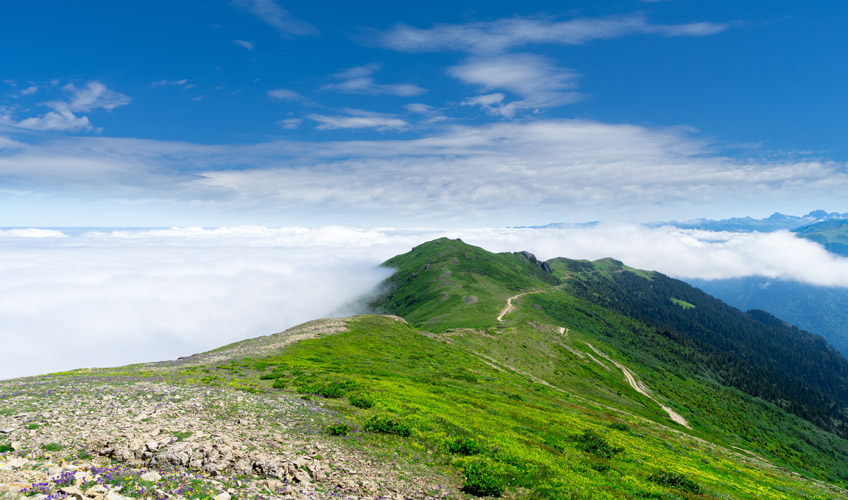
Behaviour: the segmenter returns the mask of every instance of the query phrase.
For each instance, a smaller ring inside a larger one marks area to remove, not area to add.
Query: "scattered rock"
[[[141,480],[145,481],[156,482],[160,481],[162,477],[158,472],[154,471],[150,471],[143,474],[139,476]]]

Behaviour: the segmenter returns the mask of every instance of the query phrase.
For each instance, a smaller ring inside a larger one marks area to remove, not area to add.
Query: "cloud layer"
[[[273,333],[314,318],[362,312],[358,299],[372,292],[389,273],[376,264],[425,241],[445,235],[495,251],[529,250],[544,260],[558,256],[593,259],[611,256],[637,268],[658,270],[672,276],[711,279],[757,275],[827,286],[848,286],[848,260],[830,255],[817,245],[786,232],[763,234],[718,233],[631,225],[602,225],[591,228],[563,229],[359,229],[336,226],[322,228],[242,226],[215,229],[179,228],[156,230],[104,230],[78,234],[46,229],[9,229],[0,232],[0,331],[4,331],[4,344],[0,356],[0,379],[68,369],[170,359],[206,350],[246,338]]]
[[[711,145],[686,128],[656,128],[578,120],[542,120],[471,126],[442,125],[437,131],[416,139],[326,141],[283,141],[238,145],[214,145],[130,139],[92,138],[59,139],[35,146],[14,141],[0,142],[0,176],[6,199],[15,200],[15,192],[25,193],[28,200],[41,199],[43,204],[67,198],[101,201],[116,199],[141,214],[155,201],[181,206],[185,213],[203,213],[195,207],[226,209],[236,223],[293,224],[311,216],[349,225],[407,225],[412,224],[499,225],[591,220],[645,221],[693,218],[707,214],[717,217],[745,214],[753,205],[789,213],[842,204],[848,185],[848,173],[844,164],[813,159],[737,159],[715,154]],[[404,117],[346,108],[345,114],[311,114],[306,117],[324,129],[406,130],[414,125]],[[102,211],[102,219],[87,224],[126,226],[127,222]],[[4,224],[57,225],[55,219],[16,219]],[[221,225],[220,219],[197,217],[181,224]],[[278,214],[272,222],[257,212],[259,208]],[[151,219],[146,224],[173,224],[173,218]],[[280,125],[294,128],[299,121]]]

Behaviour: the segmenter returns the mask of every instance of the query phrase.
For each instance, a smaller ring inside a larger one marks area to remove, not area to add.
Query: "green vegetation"
[[[484,451],[481,445],[474,439],[466,437],[458,437],[448,442],[447,447],[448,452],[450,453],[468,456],[482,453]]]
[[[13,449],[11,445],[7,444],[0,444],[0,453],[5,453],[13,451]]]
[[[666,471],[659,471],[648,477],[649,480],[660,485],[669,487],[681,491],[692,493],[698,495],[702,493],[701,487],[696,483],[692,481],[682,474]]]
[[[576,448],[599,458],[604,458],[609,459],[624,451],[623,448],[611,446],[604,438],[592,430],[587,430],[580,434],[572,435],[569,440]]]
[[[172,433],[175,438],[179,441],[181,441],[187,439],[193,435],[193,431],[178,431]]]
[[[685,301],[673,297],[669,299],[675,304],[683,308],[684,309],[692,309],[696,307],[695,305]]]
[[[485,459],[476,461],[472,461],[464,469],[465,479],[462,486],[462,490],[476,496],[487,496],[500,497],[504,492],[506,485],[504,478],[504,473],[496,465]]]
[[[350,427],[345,423],[340,422],[336,422],[326,426],[326,430],[329,435],[336,436],[346,436],[350,431]]]
[[[372,396],[368,394],[364,393],[353,393],[348,396],[348,400],[351,405],[358,408],[365,409],[370,408],[374,406],[374,400]]]
[[[59,451],[65,448],[61,444],[55,443],[47,443],[41,446],[46,451]]]
[[[364,425],[364,430],[386,434],[392,434],[403,437],[408,437],[412,434],[412,430],[411,426],[395,417],[390,415],[374,415]]]
[[[419,246],[410,252],[389,260],[383,265],[400,270],[387,281],[394,292],[377,300],[374,305],[377,309],[401,316],[411,323],[431,331],[440,332],[450,328],[480,328],[490,325],[507,298],[519,292],[550,286],[558,282],[532,255],[523,253],[494,254],[458,241],[442,238]],[[472,296],[477,300],[466,300]]]
[[[298,392],[318,395],[327,398],[339,398],[343,397],[353,390],[357,388],[357,384],[349,380],[321,380],[303,384],[298,387]]]

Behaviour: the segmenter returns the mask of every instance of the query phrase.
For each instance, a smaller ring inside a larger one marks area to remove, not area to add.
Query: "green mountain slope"
[[[572,352],[590,344],[639,373],[657,393],[658,402],[687,417],[695,432],[712,440],[756,451],[786,466],[819,477],[842,482],[848,477],[843,461],[848,457],[848,444],[838,435],[844,435],[847,362],[821,339],[762,315],[745,315],[683,283],[658,274],[630,269],[611,258],[592,263],[558,258],[541,265],[518,254],[493,254],[457,241],[438,240],[423,245],[386,263],[397,268],[389,290],[377,305],[385,311],[408,315],[416,326],[450,332],[454,342],[560,387],[575,387],[596,401],[659,420],[668,417],[658,405],[624,386],[612,366],[586,362],[601,357],[589,348],[582,360]],[[474,272],[467,279],[496,291],[501,301],[476,310],[476,327],[484,332],[463,331],[467,324],[461,309],[441,310],[436,323],[416,303],[407,303],[404,310],[393,309],[397,296],[408,293],[408,282],[424,293],[440,293],[443,301],[456,301],[469,291],[457,268],[473,261],[496,262],[501,266],[522,265],[535,270],[551,270],[556,281],[511,283],[498,282],[491,272]],[[509,293],[530,292],[514,300],[524,306],[500,322],[496,319]],[[451,282],[432,277],[420,265],[424,262],[451,277]]]
[[[411,456],[423,471],[407,470],[411,474],[424,474],[427,469],[458,475],[455,485],[470,497],[476,495],[529,499],[697,498],[702,499],[737,498],[780,499],[805,498],[836,499],[847,492],[780,469],[759,455],[715,444],[671,421],[656,403],[630,388],[612,360],[617,351],[599,340],[569,332],[567,340],[553,350],[564,361],[559,370],[575,370],[570,379],[585,378],[584,386],[554,379],[553,383],[514,365],[496,359],[498,348],[491,347],[488,355],[478,350],[492,335],[507,343],[515,340],[522,328],[506,327],[501,331],[450,330],[442,334],[426,333],[393,316],[360,316],[341,320],[315,338],[288,343],[273,351],[225,349],[228,357],[213,364],[194,365],[189,357],[178,370],[174,364],[142,367],[168,379],[184,384],[202,372],[205,385],[236,386],[244,390],[273,393],[272,387],[327,399],[331,419],[323,421],[325,431],[343,424],[356,439],[350,445],[365,448],[389,461]],[[281,339],[303,333],[296,330],[276,336]],[[604,394],[592,392],[608,384],[609,390]],[[523,307],[509,314],[522,316]],[[537,348],[525,339],[528,351]],[[519,361],[527,362],[527,356],[518,354]],[[460,490],[454,498],[467,496]]]
[[[442,238],[417,247],[410,252],[390,259],[383,265],[399,270],[386,282],[391,291],[380,299],[378,307],[405,318],[412,323],[435,332],[461,327],[482,328],[493,324],[492,310],[498,311],[509,297],[521,291],[546,288],[557,284],[558,280],[543,268],[531,254],[524,253],[506,254],[494,254],[456,240]]]

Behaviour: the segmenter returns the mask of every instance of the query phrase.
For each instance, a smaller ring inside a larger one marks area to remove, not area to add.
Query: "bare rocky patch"
[[[360,446],[364,435],[360,428],[343,437],[328,436],[323,427],[340,415],[322,398],[303,399],[284,390],[251,393],[224,388],[175,385],[156,378],[80,376],[30,378],[3,382],[0,387],[0,444],[9,448],[0,454],[0,498],[120,500],[124,498],[163,498],[176,500],[192,498],[239,499],[373,498],[390,499],[450,498],[457,486],[420,466],[429,459],[426,453],[399,453],[391,457],[377,456]]]

